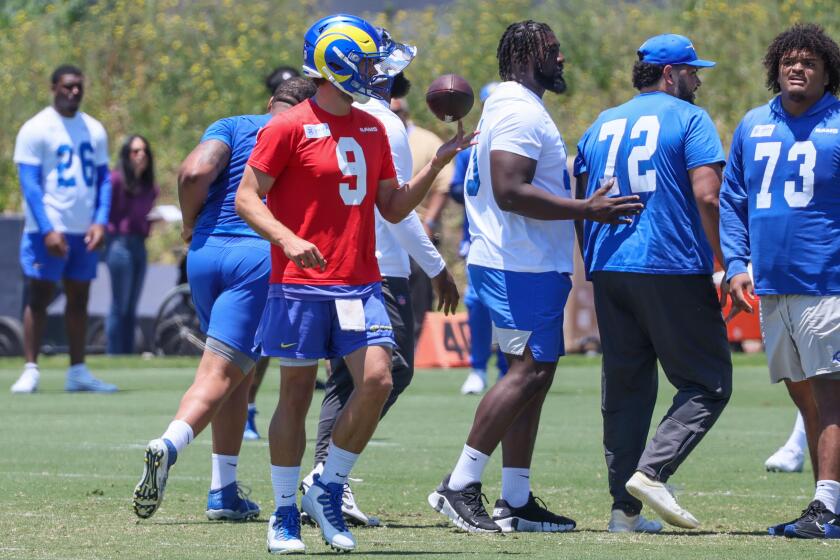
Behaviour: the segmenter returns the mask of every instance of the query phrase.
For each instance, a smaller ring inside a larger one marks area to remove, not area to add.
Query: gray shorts
[[[840,296],[790,295],[763,295],[760,299],[760,312],[761,326],[771,379],[774,383],[787,379],[801,381],[817,376],[827,376],[831,379],[840,379]]]

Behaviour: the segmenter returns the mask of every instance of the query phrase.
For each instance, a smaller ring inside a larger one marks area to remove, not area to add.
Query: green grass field
[[[356,497],[366,512],[380,516],[387,528],[357,529],[358,556],[448,558],[460,554],[477,559],[500,554],[532,558],[739,558],[840,558],[840,541],[806,542],[766,537],[764,527],[791,518],[811,500],[813,483],[809,466],[803,474],[767,474],[762,461],[786,439],[795,415],[782,387],[769,385],[763,356],[736,357],[734,397],[718,424],[672,480],[681,503],[701,520],[703,529],[692,532],[672,530],[657,536],[613,535],[605,532],[610,505],[601,446],[599,402],[599,360],[576,357],[563,359],[545,409],[534,462],[535,491],[556,511],[577,519],[579,529],[572,534],[469,535],[457,531],[426,504],[426,497],[458,457],[478,400],[457,394],[465,371],[418,371],[414,383],[387,417],[354,471]],[[138,557],[161,559],[232,559],[265,558],[266,519],[273,506],[265,441],[244,444],[239,479],[251,487],[264,512],[260,521],[238,524],[209,523],[203,515],[209,478],[210,434],[202,434],[180,458],[171,474],[163,507],[151,520],[138,521],[131,508],[132,489],[141,473],[144,443],[164,430],[193,374],[193,359],[90,359],[93,371],[122,388],[116,395],[73,395],[62,392],[64,358],[44,359],[40,394],[12,396],[7,390],[21,370],[19,361],[0,360],[0,420],[3,452],[0,456],[0,559],[96,559]],[[264,433],[276,399],[278,375],[272,368],[259,398],[259,425]],[[484,489],[492,504],[499,492],[500,464],[495,456],[489,467]],[[303,536],[310,554],[331,554],[314,529],[305,526]],[[659,413],[665,410],[672,390],[663,379]],[[309,416],[309,437],[315,437],[316,406]],[[304,467],[312,460],[310,444]]]

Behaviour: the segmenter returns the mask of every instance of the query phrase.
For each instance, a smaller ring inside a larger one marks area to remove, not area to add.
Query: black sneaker
[[[544,502],[530,493],[528,500],[525,505],[516,508],[512,507],[503,499],[497,500],[493,511],[493,521],[505,532],[565,532],[574,530],[577,524],[574,520],[555,514],[548,510]]]
[[[450,475],[447,475],[435,491],[428,496],[428,502],[432,508],[445,515],[458,527],[469,532],[487,532],[496,533],[501,532],[501,528],[491,519],[484,506],[482,500],[487,501],[486,497],[481,493],[481,482],[473,483],[458,491],[449,488]]]
[[[826,526],[836,526],[838,522],[837,516],[832,512],[826,508],[822,502],[814,499],[802,513],[801,517],[792,524],[788,525],[784,530],[785,537],[792,538],[812,539],[817,538],[826,538]]]

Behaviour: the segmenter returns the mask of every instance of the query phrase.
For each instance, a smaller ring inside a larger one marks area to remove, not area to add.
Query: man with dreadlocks
[[[840,495],[840,200],[837,189],[840,166],[840,102],[835,96],[840,88],[840,47],[815,24],[797,24],[776,37],[765,54],[766,84],[777,95],[769,103],[748,112],[734,133],[721,199],[721,238],[735,311],[754,312],[748,296],[760,295],[761,324],[772,382],[784,381],[791,397],[803,415],[817,483],[814,498],[798,519],[769,528],[770,534],[798,538],[840,538],[840,522],[837,515]],[[747,272],[747,263],[752,262],[754,281]]]
[[[529,531],[568,531],[575,527],[575,521],[550,512],[530,491],[530,467],[542,405],[551,384],[558,359],[563,353],[563,311],[571,285],[574,231],[571,219],[582,218],[617,224],[643,209],[636,196],[607,198],[608,186],[584,201],[571,198],[565,143],[541,100],[545,91],[564,92],[563,57],[556,37],[548,25],[528,20],[510,25],[501,38],[497,53],[502,82],[484,104],[477,145],[473,146],[465,180],[466,205],[472,242],[467,259],[469,276],[478,298],[490,311],[499,344],[510,366],[507,374],[481,399],[469,436],[455,467],[428,499],[431,506],[450,518],[455,525],[470,532]],[[503,450],[502,491],[491,519],[482,503],[481,478],[490,455],[501,442]]]

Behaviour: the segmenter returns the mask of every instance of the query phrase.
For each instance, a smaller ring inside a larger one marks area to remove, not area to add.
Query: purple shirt
[[[151,224],[147,217],[152,208],[160,190],[156,184],[151,188],[144,188],[134,195],[128,193],[121,173],[114,169],[111,173],[112,189],[112,197],[108,228],[108,233],[114,235],[141,235],[148,238]]]

